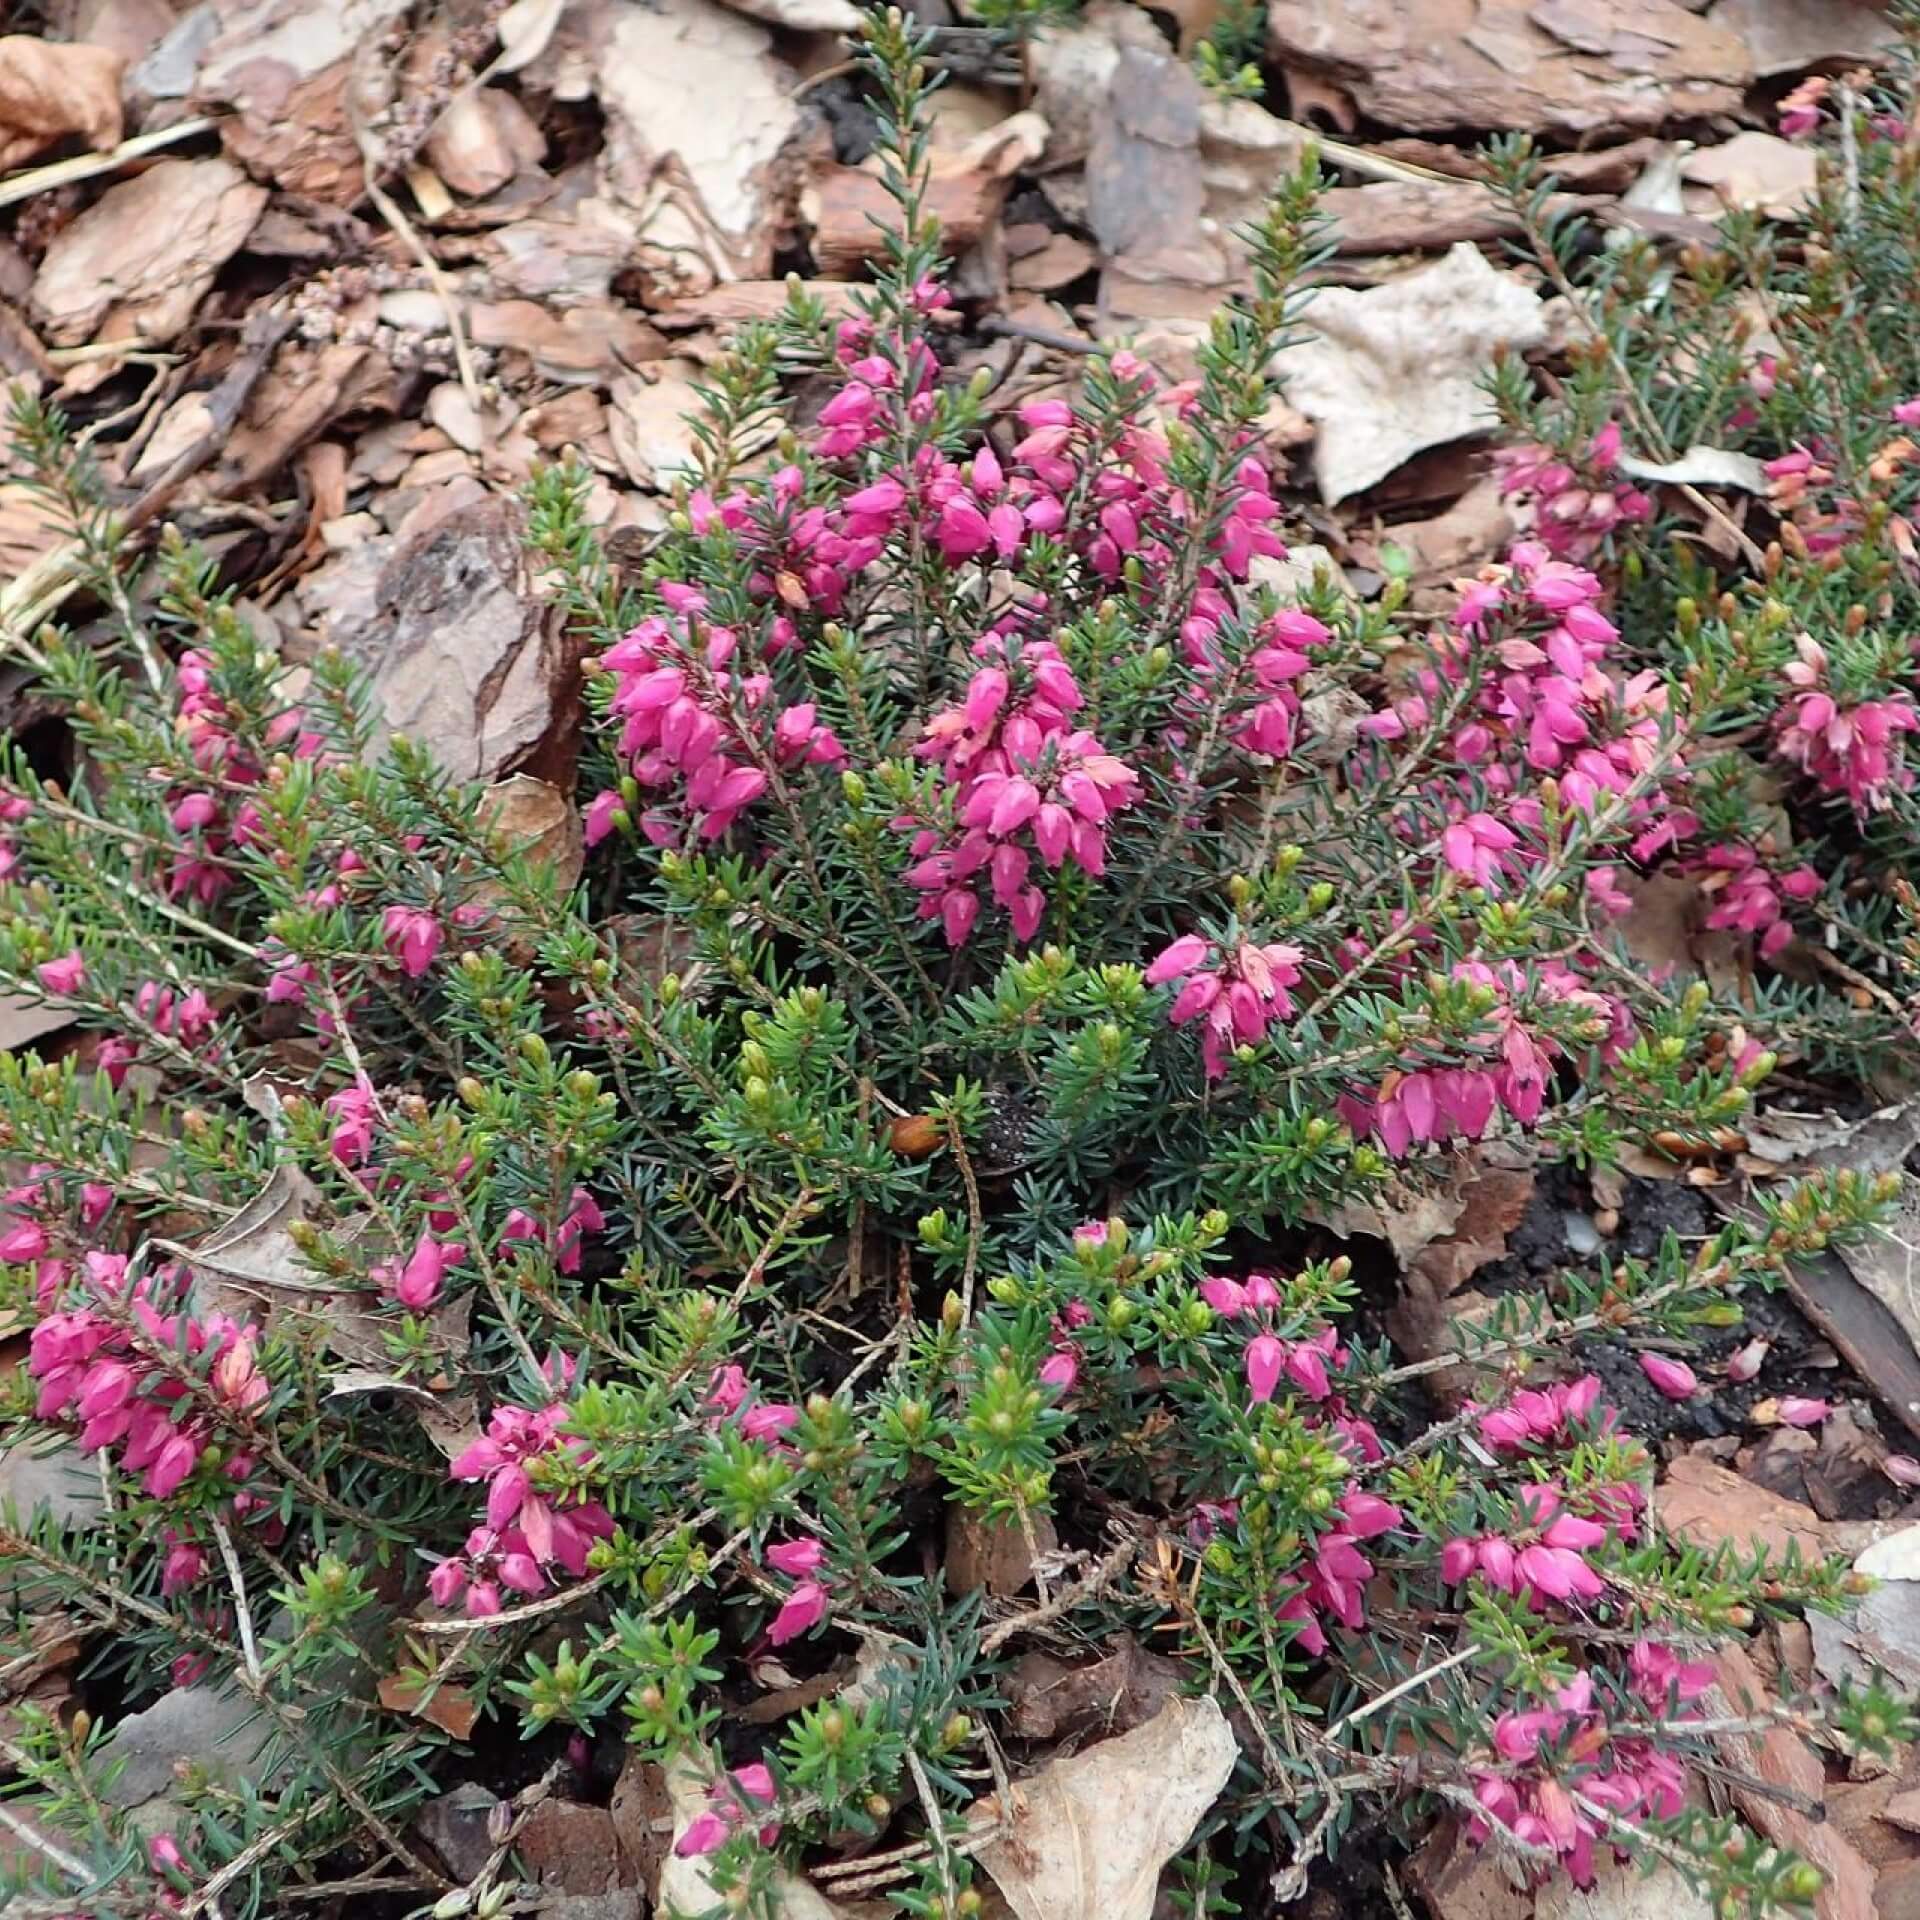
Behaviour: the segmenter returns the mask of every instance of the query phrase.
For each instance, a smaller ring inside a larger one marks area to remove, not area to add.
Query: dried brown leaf
[[[421,1719],[462,1741],[470,1737],[478,1720],[478,1708],[469,1694],[453,1683],[443,1684],[429,1692],[398,1674],[382,1676],[377,1688],[380,1705],[385,1709]]]
[[[1460,243],[1435,263],[1371,289],[1324,288],[1307,315],[1306,338],[1276,357],[1288,400],[1320,426],[1313,461],[1322,497],[1331,504],[1379,482],[1421,450],[1486,432],[1496,421],[1481,381],[1498,350],[1523,350],[1545,339],[1542,301],[1534,291],[1492,267],[1476,247]]]
[[[1211,1695],[1171,1698],[1154,1717],[1133,1731],[1049,1764],[1014,1787],[1011,1810],[980,1802],[972,1817],[976,1826],[995,1813],[1010,1815],[1007,1828],[977,1854],[1019,1920],[1150,1920],[1163,1866],[1181,1850],[1232,1774],[1239,1750],[1225,1714]]]
[[[100,46],[59,44],[28,33],[0,36],[0,169],[14,168],[59,140],[79,135],[93,151],[114,147],[122,137],[121,81],[125,56]]]

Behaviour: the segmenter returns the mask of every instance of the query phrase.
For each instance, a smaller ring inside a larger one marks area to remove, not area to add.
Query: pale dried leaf
[[[1804,211],[1815,190],[1819,163],[1814,149],[1761,131],[1746,131],[1719,145],[1694,151],[1682,163],[1683,178],[1711,188],[1723,204],[1734,209],[1758,211],[1774,218],[1790,218]]]
[[[502,50],[495,66],[496,71],[507,74],[517,72],[538,58],[549,44],[567,4],[567,0],[512,0],[498,18],[495,28]]]
[[[1770,486],[1763,466],[1753,455],[1696,443],[1671,462],[1653,462],[1627,455],[1619,461],[1620,470],[1637,480],[1734,489],[1764,496]]]
[[[1741,1124],[1749,1155],[1775,1168],[1802,1174],[1836,1167],[1873,1175],[1897,1170],[1920,1139],[1920,1100],[1912,1100],[1878,1110],[1863,1118],[1847,1118],[1832,1112],[1804,1114],[1775,1109],[1749,1115]]]
[[[1331,504],[1373,485],[1423,449],[1485,432],[1497,423],[1481,381],[1497,349],[1523,350],[1545,339],[1542,301],[1532,290],[1493,268],[1478,249],[1462,242],[1431,265],[1371,289],[1324,288],[1306,313],[1308,337],[1275,358],[1288,401],[1319,425],[1313,461],[1322,497]]]
[[[296,1293],[312,1293],[318,1283],[304,1262],[290,1231],[295,1221],[304,1221],[316,1209],[317,1189],[296,1167],[282,1162],[259,1191],[238,1213],[197,1245],[193,1255],[194,1293],[202,1312],[217,1309],[239,1319],[263,1319],[278,1300]],[[356,1233],[350,1229],[339,1237],[350,1241]]]
[[[1609,1858],[1597,1865],[1593,1887],[1583,1891],[1564,1876],[1554,1876],[1541,1888],[1534,1909],[1534,1920],[1712,1920],[1714,1909],[1708,1898],[1671,1866],[1656,1862],[1651,1873],[1637,1862],[1621,1862]]]
[[[122,137],[121,78],[125,63],[122,54],[99,46],[58,44],[29,33],[0,37],[0,170],[16,167],[55,142],[77,135],[94,151],[114,147]]]
[[[1231,1776],[1240,1750],[1219,1702],[1208,1696],[1172,1698],[1154,1717],[1133,1731],[1049,1764],[1014,1787],[1011,1829],[983,1847],[978,1857],[1001,1889],[1018,1920],[1150,1920],[1163,1867],[1182,1849]]]
[[[850,0],[724,0],[734,10],[774,26],[794,31],[853,33],[859,29],[862,13]]]

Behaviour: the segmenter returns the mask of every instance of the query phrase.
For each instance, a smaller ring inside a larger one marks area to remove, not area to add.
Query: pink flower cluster
[[[1619,424],[1610,422],[1593,435],[1577,462],[1571,462],[1538,444],[1498,449],[1494,456],[1501,492],[1531,508],[1533,536],[1562,560],[1586,560],[1618,526],[1644,523],[1651,515],[1650,496],[1617,477],[1623,440]]]
[[[717,1850],[740,1828],[754,1825],[759,1818],[755,1804],[768,1807],[775,1801],[776,1791],[771,1772],[764,1763],[755,1762],[726,1774],[709,1788],[706,1807],[690,1822],[675,1842],[674,1851],[681,1858],[699,1857]],[[758,1825],[757,1839],[762,1846],[772,1846],[781,1832],[778,1821]]]
[[[1482,1414],[1477,1426],[1480,1440],[1495,1453],[1506,1455],[1570,1446],[1587,1437],[1612,1432],[1619,1422],[1616,1410],[1602,1401],[1603,1384],[1597,1375],[1587,1374],[1573,1381],[1516,1391],[1501,1405]]]
[[[1174,1026],[1202,1019],[1202,1058],[1208,1079],[1224,1076],[1228,1055],[1238,1045],[1258,1045],[1271,1027],[1291,1018],[1295,1009],[1290,989],[1301,980],[1302,950],[1286,943],[1260,944],[1241,938],[1228,947],[1196,933],[1176,938],[1154,958],[1144,973],[1147,985],[1181,983],[1168,1012]]]
[[[1817,870],[1803,864],[1782,870],[1771,864],[1767,855],[1747,839],[1718,843],[1684,864],[1683,870],[1697,877],[1702,894],[1711,902],[1705,926],[1758,935],[1757,951],[1764,960],[1776,957],[1792,940],[1794,930],[1786,915],[1788,901],[1804,902],[1817,897],[1825,885]]]
[[[249,1416],[268,1402],[271,1387],[257,1365],[259,1329],[216,1312],[199,1318],[185,1311],[165,1313],[154,1305],[155,1286],[179,1286],[178,1271],[140,1280],[128,1294],[126,1257],[95,1251],[84,1258],[86,1302],[43,1314],[29,1338],[29,1374],[40,1383],[35,1415],[44,1420],[71,1418],[80,1422],[79,1444],[84,1452],[116,1449],[122,1470],[143,1476],[149,1494],[164,1500],[188,1481],[218,1431],[213,1406]],[[205,1380],[199,1394],[155,1357],[154,1349],[178,1356]],[[244,1449],[227,1455],[222,1470],[230,1480],[245,1480],[254,1465]],[[144,1345],[133,1336],[128,1319],[146,1336]]]
[[[1597,1701],[1592,1673],[1583,1671],[1540,1707],[1502,1713],[1495,1720],[1488,1757],[1474,1772],[1474,1793],[1481,1813],[1469,1824],[1469,1838],[1483,1844],[1497,1828],[1524,1845],[1551,1852],[1578,1887],[1593,1885],[1596,1846],[1607,1844],[1609,1819],[1625,1824],[1672,1819],[1685,1803],[1686,1777],[1679,1758],[1646,1735],[1617,1736]],[[1687,1711],[1713,1683],[1711,1667],[1684,1661],[1666,1647],[1641,1640],[1629,1651],[1628,1686],[1653,1715]]]
[[[1621,679],[1610,667],[1619,631],[1601,609],[1605,590],[1596,574],[1556,557],[1540,542],[1523,542],[1462,587],[1450,630],[1434,636],[1432,664],[1417,671],[1387,710],[1360,722],[1363,736],[1396,741],[1444,710],[1452,725],[1448,743],[1452,758],[1506,802],[1507,824],[1531,831],[1541,822],[1540,801],[1529,789],[1531,775],[1553,774],[1563,803],[1591,813],[1605,796],[1625,793],[1652,768],[1667,707],[1665,688],[1652,671]],[[1633,853],[1642,860],[1673,839],[1677,823],[1658,830],[1664,796],[1657,790],[1638,796],[1631,815],[1644,828]],[[1453,823],[1466,824],[1476,815],[1462,790],[1451,804]],[[1511,851],[1476,827],[1471,840],[1500,855]],[[1462,689],[1471,692],[1464,714],[1452,715]],[[1458,852],[1477,865],[1457,837],[1447,858]],[[1499,862],[1487,869],[1497,881]]]
[[[205,655],[192,648],[182,653],[175,668],[179,688],[178,723],[193,759],[209,783],[173,794],[168,821],[181,842],[167,881],[167,894],[212,905],[235,881],[228,854],[249,844],[258,833],[261,813],[252,799],[235,799],[235,790],[256,786],[265,778],[265,767],[232,730],[230,717],[213,684],[212,664]],[[274,717],[263,732],[266,746],[286,748],[298,758],[312,758],[322,750],[319,736],[304,730],[298,709],[290,709]]]
[[[1590,989],[1564,966],[1546,965],[1529,974],[1515,963],[1462,962],[1452,976],[1488,990],[1494,998],[1485,1019],[1492,1033],[1476,1043],[1484,1058],[1478,1064],[1392,1072],[1373,1095],[1347,1094],[1337,1102],[1342,1118],[1359,1137],[1371,1134],[1390,1155],[1404,1156],[1413,1146],[1452,1137],[1481,1138],[1501,1108],[1522,1125],[1532,1125],[1543,1109],[1553,1064],[1563,1051],[1557,1039],[1527,1024],[1527,1004],[1568,1007],[1588,1013],[1603,1056],[1610,1057],[1631,1037],[1623,1002]]]
[[[492,1412],[485,1436],[469,1445],[448,1467],[451,1480],[485,1483],[485,1521],[470,1532],[463,1555],[440,1561],[429,1575],[429,1592],[436,1605],[449,1608],[464,1592],[466,1613],[477,1619],[501,1612],[503,1588],[529,1596],[544,1592],[554,1567],[574,1578],[584,1576],[592,1543],[613,1533],[613,1521],[601,1503],[583,1499],[557,1499],[537,1489],[530,1464],[544,1456],[583,1455],[579,1444],[561,1437],[570,1409],[558,1399],[537,1410],[502,1405]]]
[[[1339,1501],[1340,1524],[1315,1539],[1301,1589],[1279,1605],[1276,1617],[1295,1626],[1294,1641],[1308,1654],[1319,1655],[1328,1650],[1323,1618],[1330,1617],[1349,1631],[1358,1631],[1366,1624],[1365,1595],[1375,1567],[1360,1545],[1401,1525],[1401,1510],[1375,1495],[1353,1489]]]
[[[555,1270],[570,1276],[580,1271],[584,1235],[603,1231],[607,1223],[603,1211],[584,1187],[574,1187],[571,1192],[568,1212],[562,1217],[554,1233],[552,1251]],[[519,1207],[508,1212],[500,1237],[502,1244],[544,1244],[547,1237],[544,1224],[534,1215]]]
[[[809,701],[774,708],[772,677],[764,668],[741,671],[737,630],[701,619],[709,605],[703,592],[667,581],[659,590],[670,611],[649,616],[599,659],[599,667],[617,680],[610,708],[623,722],[617,745],[643,790],[677,789],[679,804],[695,821],[698,838],[717,838],[769,788],[769,765],[839,765],[845,751]],[[621,797],[612,791],[598,796],[587,811],[587,839],[593,844],[612,830]],[[677,844],[682,830],[670,814],[656,807],[638,824],[657,845]]]
[[[809,1537],[770,1546],[764,1556],[769,1569],[796,1580],[769,1627],[768,1640],[778,1647],[809,1632],[823,1620],[829,1607],[826,1589],[818,1576],[825,1562],[825,1551],[819,1540]]]
[[[1887,807],[1892,791],[1910,788],[1914,777],[1904,758],[1899,737],[1920,730],[1920,711],[1907,694],[1848,702],[1838,698],[1829,686],[1826,650],[1804,633],[1796,641],[1797,658],[1785,668],[1786,678],[1801,690],[1788,697],[1776,716],[1777,750],[1828,792],[1843,795],[1860,815]]]
[[[1107,824],[1140,797],[1139,776],[1072,720],[1086,701],[1058,647],[1043,641],[1017,643],[995,637],[980,642],[975,653],[984,663],[972,675],[964,700],[933,715],[915,752],[943,767],[953,788],[952,828],[907,813],[895,820],[896,829],[913,834],[907,882],[921,894],[920,916],[940,919],[950,945],[964,944],[979,917],[981,879],[1008,915],[1017,940],[1030,940],[1038,930],[1048,901],[1033,868],[1056,872],[1069,860],[1093,878],[1105,875]]]
[[[1606,1578],[1585,1559],[1587,1552],[1613,1537],[1630,1538],[1636,1529],[1636,1507],[1629,1498],[1609,1498],[1607,1518],[1593,1518],[1566,1510],[1564,1490],[1549,1481],[1525,1485],[1515,1498],[1514,1526],[1506,1533],[1456,1537],[1445,1544],[1441,1560],[1442,1578],[1454,1586],[1476,1577],[1495,1589],[1524,1598],[1538,1612],[1551,1601],[1589,1601],[1606,1591]],[[1630,1486],[1606,1490],[1611,1495],[1640,1494]]]

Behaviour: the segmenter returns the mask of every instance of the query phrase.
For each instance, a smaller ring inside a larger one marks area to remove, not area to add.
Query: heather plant
[[[144,576],[59,417],[23,407],[17,430],[91,561],[108,633],[31,642],[38,698],[71,732],[71,778],[16,743],[5,773],[0,981],[71,1016],[80,1044],[0,1059],[0,1284],[29,1350],[2,1388],[7,1439],[84,1461],[93,1511],[6,1518],[21,1671],[49,1615],[85,1636],[92,1712],[20,1714],[3,1748],[18,1789],[22,1913],[288,1913],[323,1888],[453,1916],[514,1903],[518,1820],[613,1749],[663,1770],[686,1909],[778,1914],[792,1873],[948,1920],[979,1910],[978,1852],[1009,1804],[1005,1671],[1019,1647],[1149,1635],[1230,1713],[1242,1759],[1180,1867],[1196,1914],[1264,1880],[1284,1898],[1363,1815],[1412,1835],[1438,1809],[1533,1873],[1589,1879],[1608,1852],[1675,1865],[1732,1917],[1807,1903],[1818,1873],[1709,1809],[1691,1769],[1743,1710],[1709,1698],[1713,1643],[1849,1590],[1844,1567],[1678,1545],[1649,1516],[1652,1463],[1581,1357],[1585,1342],[1628,1338],[1664,1393],[1698,1385],[1678,1351],[1801,1258],[1873,1226],[1890,1186],[1844,1172],[1768,1193],[1713,1234],[1500,1298],[1441,1354],[1398,1360],[1327,1226],[1483,1139],[1598,1166],[1723,1139],[1785,1051],[1842,1055],[1875,943],[1891,954],[1910,671],[1892,641],[1907,591],[1884,489],[1850,509],[1842,480],[1920,374],[1878,343],[1886,382],[1727,370],[1719,414],[1700,342],[1752,228],[1649,304],[1634,252],[1586,260],[1516,148],[1502,165],[1597,342],[1556,396],[1502,375],[1529,532],[1434,616],[1291,578],[1264,416],[1271,372],[1323,255],[1312,165],[1281,186],[1189,381],[1170,386],[1124,349],[1011,412],[942,357],[956,324],[927,207],[921,46],[893,14],[866,38],[898,223],[858,313],[835,321],[801,291],[713,377],[698,477],[637,569],[601,550],[579,472],[548,470],[526,501],[527,539],[589,662],[579,874],[516,837],[506,793],[457,783],[328,655],[297,680],[267,655],[206,557],[170,538]],[[1757,940],[1747,1003],[1647,978],[1619,939],[1637,875],[1701,871]],[[1779,535],[1751,571],[1688,543],[1667,483],[1614,477],[1725,427],[1777,467]],[[256,1752],[238,1772],[189,1757],[160,1802],[120,1807],[114,1720],[173,1689],[244,1703]],[[412,1819],[502,1733],[527,1755],[483,1870],[453,1885]],[[1863,81],[1822,217],[1898,224],[1913,170]],[[1010,1545],[1034,1598],[991,1601],[927,1557],[949,1524]],[[1770,971],[1822,906],[1863,950],[1833,991]],[[1826,832],[1800,850],[1735,805],[1772,761]],[[772,1673],[822,1674],[842,1654],[856,1673],[767,1727],[728,1712]],[[1908,1737],[1907,1710],[1876,1685],[1823,1702],[1843,1743]],[[1749,260],[1794,312],[1858,295]],[[1873,248],[1819,270],[1878,275]]]

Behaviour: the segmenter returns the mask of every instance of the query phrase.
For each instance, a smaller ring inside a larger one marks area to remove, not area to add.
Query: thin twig
[[[460,385],[473,411],[484,451],[492,438],[459,298],[440,263],[380,181],[381,161],[372,139],[354,107],[354,89],[350,84],[347,90],[349,124],[363,162],[365,188],[368,198],[426,275],[442,307],[446,319]]]
[[[263,1677],[257,1647],[251,1610],[239,1558],[229,1530],[223,1520],[216,1515],[210,1518],[210,1524],[218,1543],[235,1599],[237,1625],[249,1688],[257,1695],[262,1689]]]
[[[971,1320],[980,1247],[985,1231],[983,1211],[976,1176],[967,1151],[957,1116],[949,1112],[947,1129],[949,1142],[961,1175],[968,1205],[968,1233],[963,1265],[961,1296],[963,1325]]]
[[[113,171],[133,160],[215,129],[218,124],[216,117],[201,115],[164,128],[134,136],[103,152],[70,157],[0,179],[0,208],[46,191]]]
[[[1042,1604],[1003,1621],[983,1634],[981,1646],[983,1656],[992,1656],[1016,1634],[1047,1624],[1100,1592],[1131,1565],[1145,1544],[1145,1539],[1131,1539],[1112,1550],[1089,1573]]]
[[[0,1825],[25,1845],[44,1856],[74,1880],[84,1885],[93,1881],[94,1875],[86,1864],[18,1817],[5,1804],[0,1804]]]

